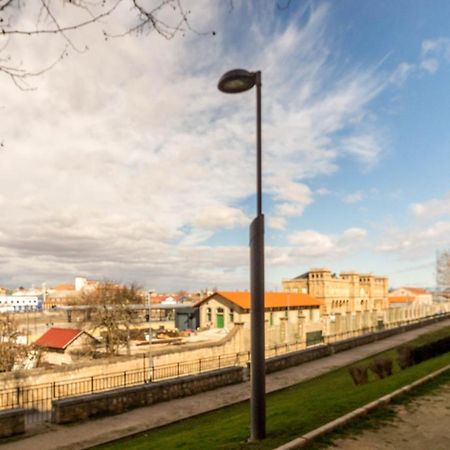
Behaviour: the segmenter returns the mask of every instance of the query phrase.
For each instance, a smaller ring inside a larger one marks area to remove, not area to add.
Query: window
[[[211,308],[207,308],[207,320],[209,323],[212,319],[212,315]]]
[[[234,321],[234,312],[231,308],[229,314],[229,320],[232,324]]]

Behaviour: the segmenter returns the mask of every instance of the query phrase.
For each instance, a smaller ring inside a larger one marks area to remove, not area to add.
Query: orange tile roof
[[[414,297],[408,296],[391,296],[393,297],[388,297],[389,304],[390,303],[410,303],[414,301]]]
[[[75,285],[67,283],[62,283],[54,287],[53,288],[53,289],[58,291],[62,291],[66,290],[67,291],[71,290],[75,290]]]
[[[265,292],[265,308],[274,308],[297,307],[309,306],[318,307],[322,305],[323,302],[307,294],[280,292]],[[228,291],[219,291],[206,298],[208,299],[217,294],[227,299],[233,303],[244,309],[250,309],[250,292]]]
[[[409,291],[417,295],[428,294],[428,291],[422,288],[406,287],[401,288]]]

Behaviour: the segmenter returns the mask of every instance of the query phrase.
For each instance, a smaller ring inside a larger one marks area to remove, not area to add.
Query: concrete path
[[[119,415],[107,417],[71,425],[49,425],[45,431],[1,445],[1,450],[40,449],[44,450],[62,449],[67,450],[89,448],[96,445],[173,422],[249,399],[250,389],[250,383],[246,382],[237,385],[229,386],[192,396],[133,410]],[[271,392],[282,389],[322,374],[401,344],[427,332],[450,326],[450,319],[417,329],[373,343],[303,364],[302,365],[271,374],[266,377],[266,391]]]
[[[416,398],[410,402],[392,407],[396,415],[389,423],[383,422],[375,429],[366,430],[353,436],[334,441],[332,446],[327,447],[331,450],[397,450],[401,449],[416,450],[430,449],[435,450],[450,450],[450,436],[449,432],[450,426],[450,383],[447,383],[429,394]]]

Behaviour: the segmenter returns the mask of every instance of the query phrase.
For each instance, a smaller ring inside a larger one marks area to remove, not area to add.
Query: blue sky
[[[89,42],[90,51],[80,54],[75,52],[35,82],[36,91],[20,91],[0,73],[0,131],[8,149],[1,156],[0,202],[9,219],[0,225],[0,285],[12,286],[69,281],[77,275],[137,283],[160,290],[215,288],[248,289],[248,226],[255,212],[255,92],[224,96],[215,88],[222,72],[237,67],[263,71],[263,181],[266,222],[266,288],[281,289],[281,279],[296,276],[312,267],[325,266],[337,272],[352,270],[388,275],[392,285],[434,286],[434,252],[450,245],[450,31],[450,4],[446,1],[363,1],[357,0],[294,2],[286,9],[275,8],[273,2],[211,2],[184,2],[192,9],[191,24],[196,30],[217,31],[215,36],[189,32],[168,42],[154,33],[105,42],[98,29],[88,29],[71,36],[79,46]],[[57,55],[62,44],[54,38],[35,42],[17,40],[11,44],[16,56],[35,67],[44,64],[41,54]],[[118,28],[128,19],[124,8],[109,24]]]

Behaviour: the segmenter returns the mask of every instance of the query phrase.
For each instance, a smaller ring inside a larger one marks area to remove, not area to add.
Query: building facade
[[[301,293],[311,295],[322,302],[322,314],[347,313],[369,311],[379,311],[387,308],[388,278],[383,276],[377,276],[370,274],[362,274],[355,272],[343,272],[338,275],[325,268],[317,268],[309,271],[295,278],[282,281],[283,290],[296,293]]]
[[[433,302],[432,294],[426,290],[422,288],[408,287],[402,287],[392,291],[388,293],[389,307],[397,307],[403,304],[407,306],[426,305],[431,305]],[[401,300],[403,297],[403,301]]]

